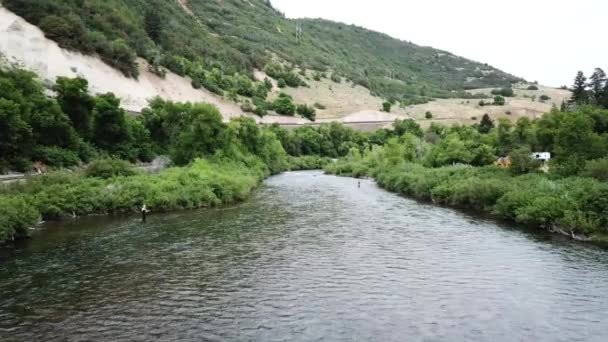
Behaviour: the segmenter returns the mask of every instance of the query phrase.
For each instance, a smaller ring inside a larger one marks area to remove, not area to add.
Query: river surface
[[[270,178],[245,202],[233,207],[148,216],[148,224],[141,224],[138,218],[89,218],[47,226],[36,232],[33,239],[3,252],[0,258],[0,341],[492,341],[608,341],[608,250],[550,235],[530,231],[448,209],[419,203],[381,190],[371,181],[363,180],[359,189],[356,180],[323,175],[319,172],[295,172]]]

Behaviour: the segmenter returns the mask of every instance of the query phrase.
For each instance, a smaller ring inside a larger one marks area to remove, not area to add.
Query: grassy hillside
[[[517,81],[517,78],[487,65],[471,61],[446,52],[397,40],[386,35],[361,28],[319,19],[300,20],[302,31],[300,40],[296,39],[296,21],[286,18],[267,1],[261,0],[68,0],[1,0],[4,6],[42,29],[48,37],[56,41],[62,46],[89,54],[97,54],[105,61],[129,76],[137,77],[136,56],[146,58],[159,74],[164,67],[178,74],[191,76],[197,85],[219,93],[237,90],[239,81],[235,73],[252,77],[254,68],[264,69],[273,60],[288,63],[276,78],[300,77],[304,86],[306,79],[296,74],[291,67],[320,71],[328,78],[335,74],[334,80],[346,78],[366,87],[376,94],[386,98],[423,100],[427,97],[458,97],[463,89],[500,86]]]

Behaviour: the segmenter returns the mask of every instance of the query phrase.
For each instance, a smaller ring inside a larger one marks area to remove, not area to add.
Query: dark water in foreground
[[[366,180],[358,190],[354,179],[326,176],[316,172],[289,173],[269,179],[248,201],[232,208],[149,216],[148,225],[141,225],[137,218],[90,218],[54,226],[38,232],[34,239],[13,250],[4,252],[0,264],[0,341],[421,341],[608,341],[608,251],[552,236],[499,226],[494,222],[419,203],[385,192]]]

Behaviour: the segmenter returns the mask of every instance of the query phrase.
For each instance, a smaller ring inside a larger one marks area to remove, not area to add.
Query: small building
[[[549,152],[533,152],[531,156],[532,159],[541,161],[546,162],[550,160],[551,160],[551,153]]]

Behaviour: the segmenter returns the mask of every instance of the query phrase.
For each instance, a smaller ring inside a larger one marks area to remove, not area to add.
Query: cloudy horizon
[[[420,45],[445,50],[460,56],[490,65],[530,81],[536,81],[549,86],[571,85],[577,71],[582,69],[588,77],[596,66],[608,70],[608,46],[602,37],[605,30],[605,16],[608,11],[608,3],[601,0],[580,0],[573,6],[570,0],[539,0],[532,2],[521,0],[508,1],[509,6],[503,6],[506,2],[493,2],[500,5],[492,5],[483,0],[464,0],[457,3],[435,0],[394,2],[390,0],[360,1],[336,0],[331,1],[311,0],[304,2],[296,0],[271,0],[273,6],[291,18],[322,18],[360,26],[387,34],[393,37]]]

